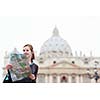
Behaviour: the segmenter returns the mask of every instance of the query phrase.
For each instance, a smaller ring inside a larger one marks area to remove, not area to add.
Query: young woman
[[[36,81],[38,70],[38,65],[35,64],[33,60],[35,59],[35,57],[32,45],[31,44],[27,44],[25,45],[24,45],[23,49],[23,53],[27,56],[30,66],[32,73],[26,77],[20,80],[12,82],[11,76],[9,70],[10,69],[13,67],[11,64],[8,64],[6,67],[6,68],[8,71],[8,76],[10,80],[7,82],[8,81],[3,81],[3,83],[36,83]]]

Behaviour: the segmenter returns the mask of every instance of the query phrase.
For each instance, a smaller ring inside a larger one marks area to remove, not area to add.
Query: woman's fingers
[[[10,64],[9,63],[6,67],[7,70],[12,68],[12,65]]]

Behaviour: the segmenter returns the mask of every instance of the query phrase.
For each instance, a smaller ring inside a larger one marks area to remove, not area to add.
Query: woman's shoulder
[[[34,62],[33,63],[32,61],[31,66],[33,66],[38,68],[38,64]]]
[[[33,66],[39,67],[38,66],[36,63],[33,63]]]

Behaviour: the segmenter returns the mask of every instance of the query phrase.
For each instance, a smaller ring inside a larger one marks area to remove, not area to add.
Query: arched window
[[[38,79],[38,83],[45,83],[45,74],[38,74],[38,78],[36,79]]]
[[[74,83],[76,83],[76,76],[73,72],[71,82]]]
[[[66,76],[62,76],[61,79],[61,83],[67,83],[68,81],[67,77]]]
[[[58,75],[54,74],[52,76],[52,81],[53,83],[57,83],[57,76]]]
[[[91,83],[91,79],[89,78],[87,74],[86,74],[84,75],[83,76],[83,83]]]

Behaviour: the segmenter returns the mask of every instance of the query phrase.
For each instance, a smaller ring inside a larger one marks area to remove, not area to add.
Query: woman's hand
[[[13,65],[9,64],[5,66],[7,67],[6,68],[7,70],[12,68],[12,66]]]
[[[34,80],[35,79],[35,75],[34,74],[30,74],[29,77],[30,79]]]

